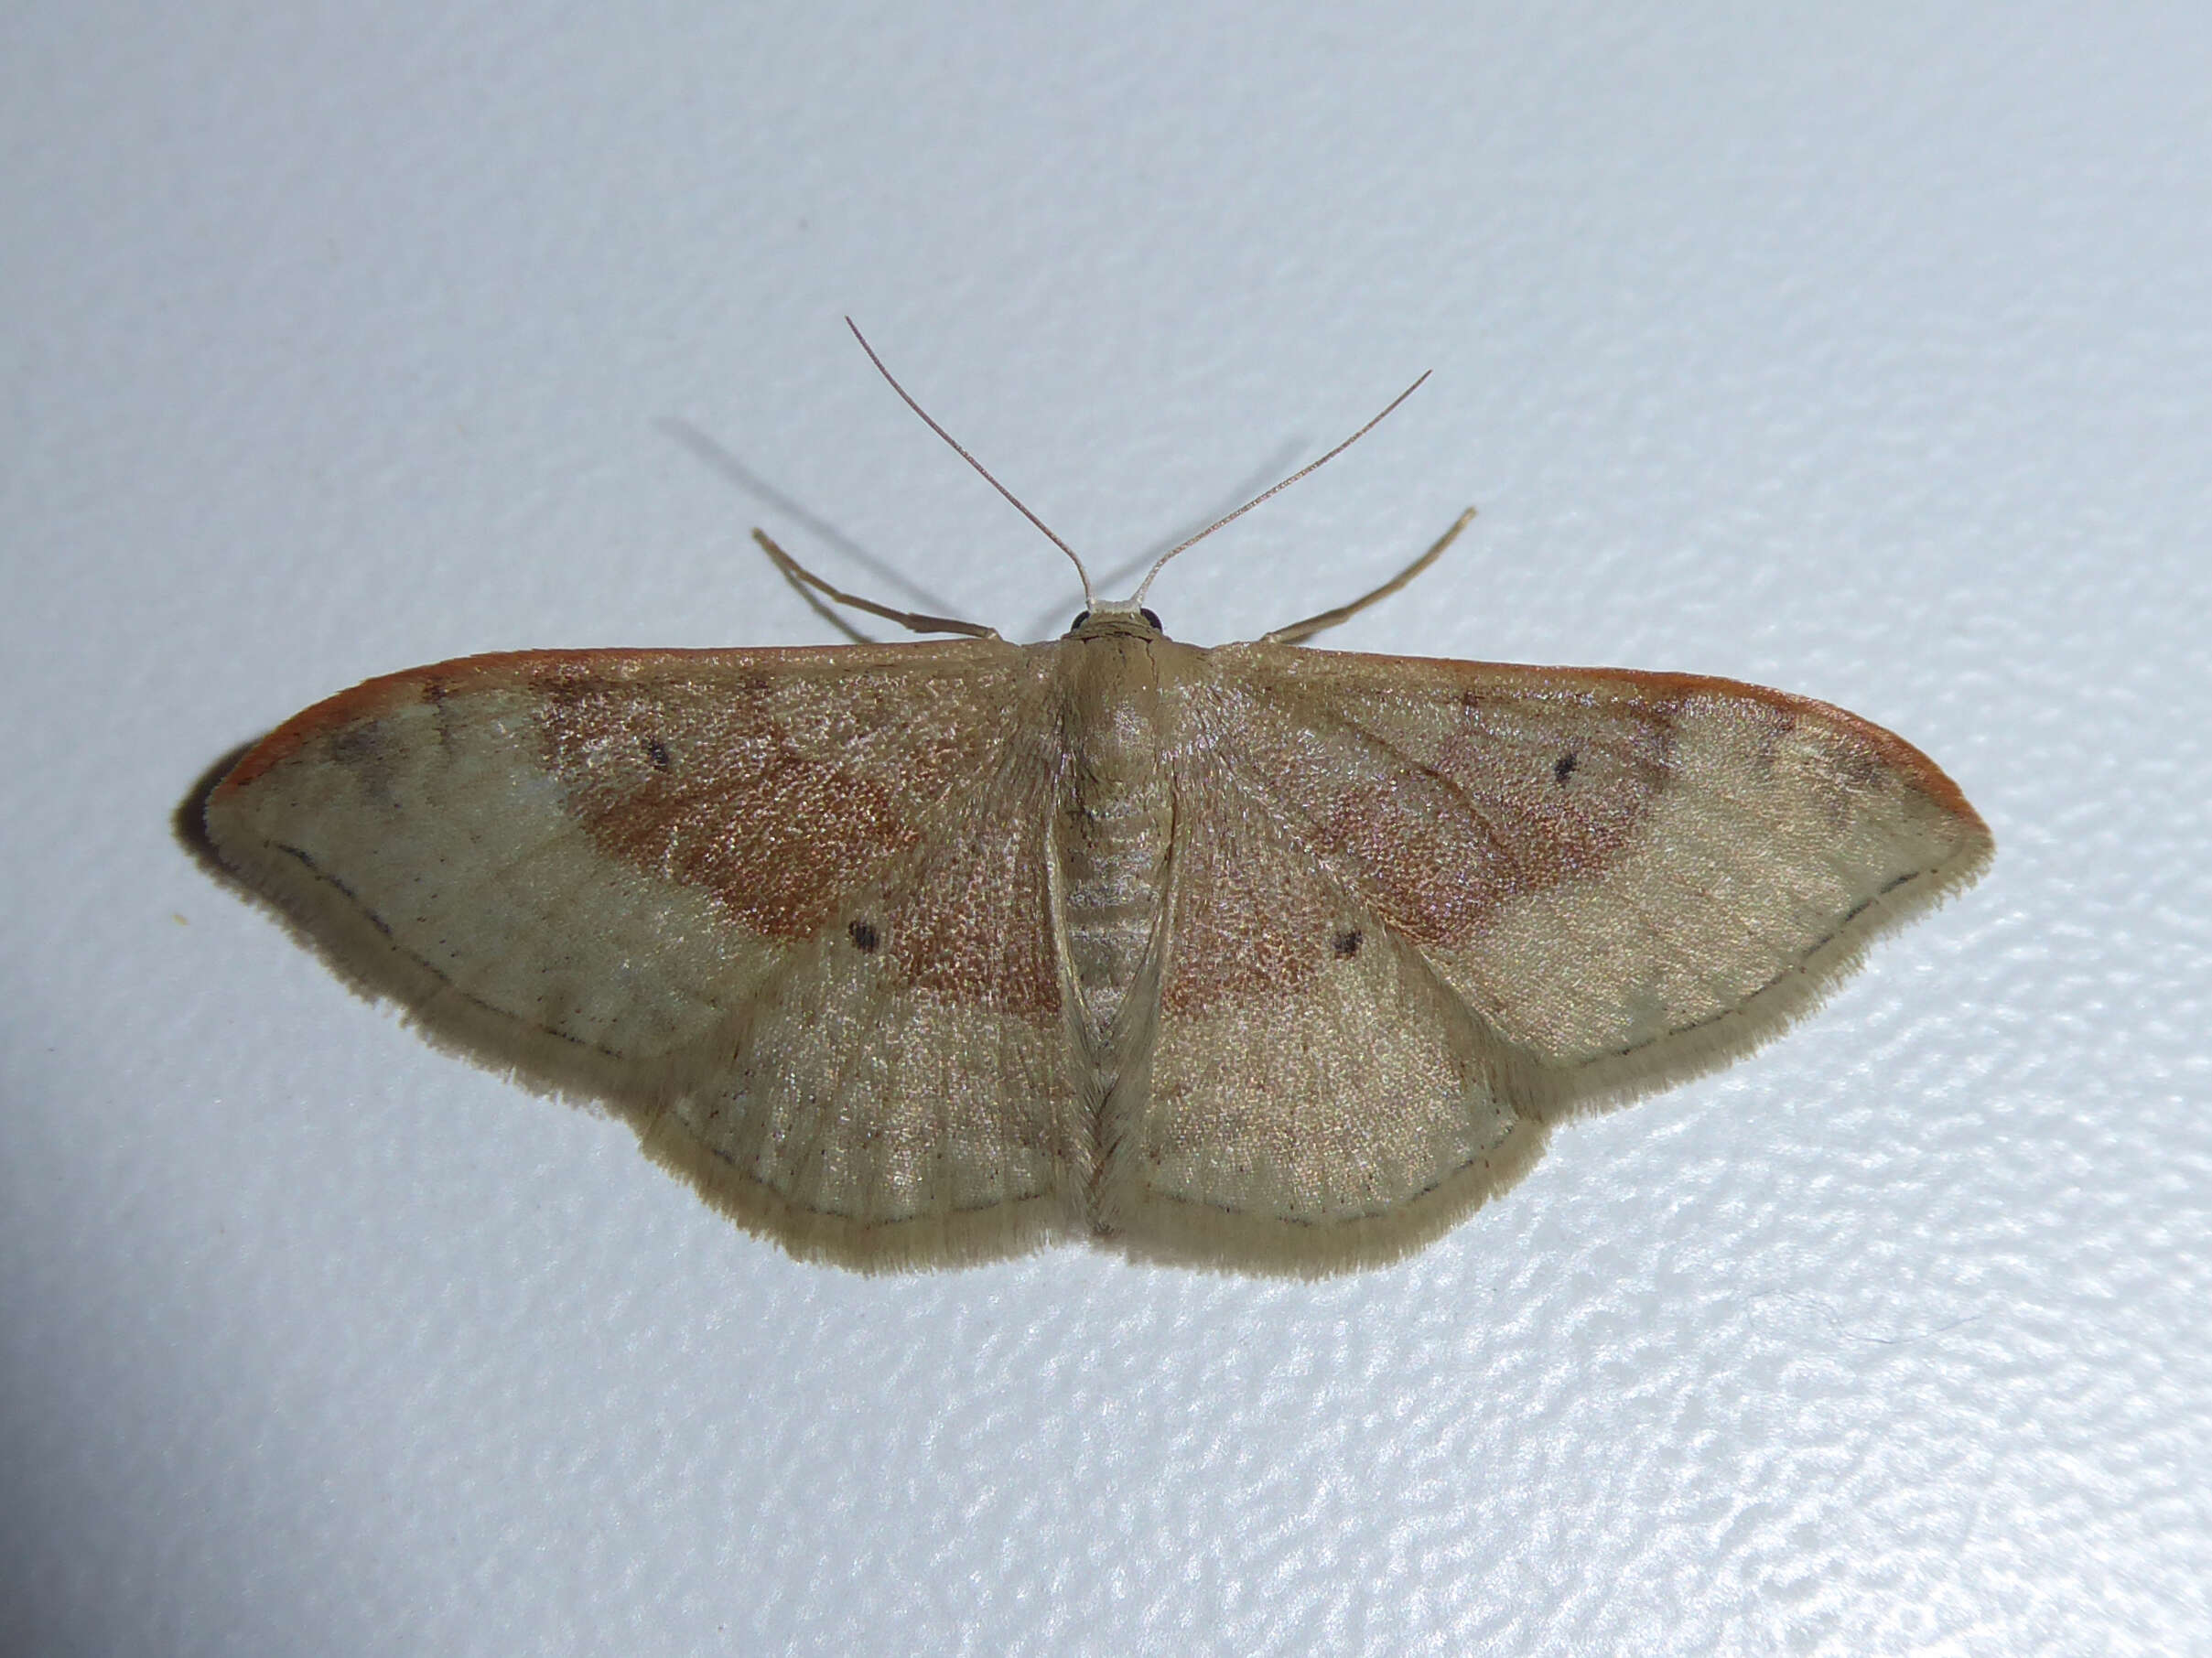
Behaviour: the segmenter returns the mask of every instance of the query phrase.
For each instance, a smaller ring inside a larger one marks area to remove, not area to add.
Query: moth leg
[[[1469,507],[1437,542],[1389,580],[1350,602],[1265,634],[1258,642],[1269,644],[1289,644],[1300,642],[1327,629],[1339,625],[1362,610],[1400,590],[1438,559],[1476,516],[1476,509]]]
[[[997,641],[1002,637],[993,628],[970,622],[896,610],[837,588],[805,569],[758,527],[751,533],[782,576],[815,610],[857,641],[862,638],[814,597],[817,591],[834,601],[897,623],[916,633],[950,633]]]

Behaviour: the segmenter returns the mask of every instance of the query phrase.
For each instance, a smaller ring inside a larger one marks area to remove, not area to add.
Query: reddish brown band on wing
[[[724,671],[694,683],[656,677],[650,698],[591,663],[544,665],[531,675],[546,764],[595,845],[620,864],[709,893],[731,915],[761,936],[790,942],[830,935],[831,946],[880,954],[913,986],[958,1003],[1033,1017],[1056,1012],[1060,997],[1044,925],[1047,899],[1037,824],[1043,809],[1007,779],[1011,710],[982,719],[960,686],[916,677],[845,673],[830,697],[807,675]]]
[[[1757,765],[1771,761],[1800,727],[1816,732],[1838,782],[1832,807],[1847,819],[1853,794],[1886,780],[1950,813],[1972,839],[1987,834],[1954,783],[1921,752],[1890,732],[1824,702],[1696,674],[1529,668],[1432,660],[1334,656],[1321,662],[1311,692],[1297,669],[1271,677],[1265,706],[1247,688],[1211,718],[1212,764],[1248,783],[1289,818],[1295,834],[1352,880],[1354,895],[1410,943],[1451,951],[1466,949],[1508,905],[1564,883],[1594,880],[1627,852],[1673,782],[1679,746],[1714,715],[1732,721]],[[1220,1001],[1291,986],[1325,969],[1336,945],[1332,919],[1315,907],[1250,892],[1230,860],[1207,859],[1192,834],[1185,871],[1206,881],[1208,902],[1182,905],[1162,998],[1171,1011],[1197,1013]],[[1367,747],[1354,784],[1328,754],[1331,741]]]

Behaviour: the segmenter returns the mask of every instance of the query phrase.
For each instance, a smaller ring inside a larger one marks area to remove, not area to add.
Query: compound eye
[[[1090,619],[1090,611],[1086,609],[1077,615],[1070,625],[1068,631],[1072,633],[1084,626]]]
[[[1164,628],[1158,616],[1148,608],[1141,608],[1139,613],[1144,619],[1156,630],[1164,633]]]

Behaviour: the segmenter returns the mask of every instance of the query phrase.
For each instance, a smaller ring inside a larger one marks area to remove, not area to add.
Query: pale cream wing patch
[[[1732,682],[1689,675],[1548,669],[1342,654],[1254,644],[1214,651],[1207,692],[1223,705],[1194,716],[1221,736],[1219,760],[1298,824],[1301,844],[1367,902],[1498,1039],[1537,1061],[1535,1111],[1635,1095],[1736,1056],[1780,1028],[1854,964],[1867,941],[1976,877],[1991,852],[1988,829],[1934,763],[1897,737],[1829,705]]]
[[[302,714],[250,751],[209,797],[205,820],[216,851],[364,990],[396,1000],[435,1037],[545,1085],[605,1101],[633,1121],[647,1147],[734,1215],[795,1249],[863,1266],[972,1257],[1025,1246],[1060,1225],[1070,1200],[1057,1190],[1070,1088],[1045,907],[1040,827],[1050,781],[1045,667],[1037,653],[989,641],[862,650],[539,653],[477,658],[372,682]]]

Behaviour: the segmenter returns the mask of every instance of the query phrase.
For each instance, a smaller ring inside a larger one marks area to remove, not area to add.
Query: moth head
[[[1074,641],[1109,637],[1130,637],[1149,640],[1165,639],[1164,628],[1156,613],[1133,599],[1118,601],[1093,599],[1071,624],[1064,637]]]

